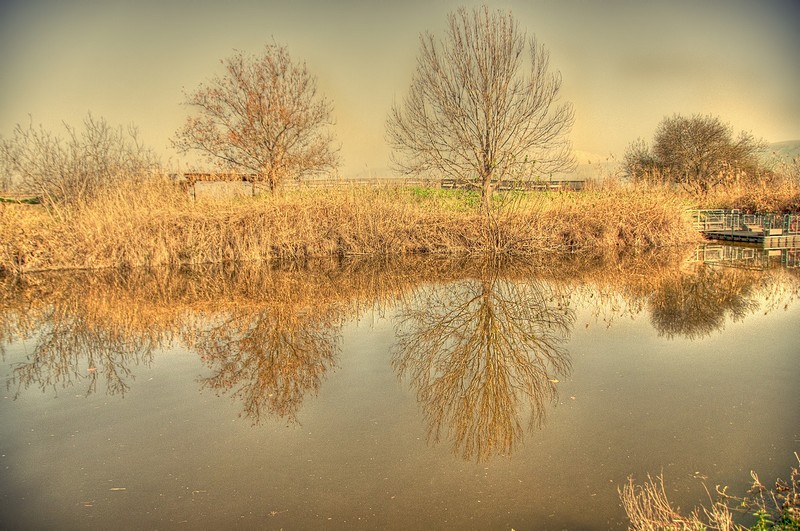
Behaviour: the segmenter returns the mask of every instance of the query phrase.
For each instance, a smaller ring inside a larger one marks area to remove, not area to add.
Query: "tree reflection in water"
[[[272,416],[296,421],[306,395],[317,392],[338,359],[342,323],[367,311],[399,307],[398,343],[392,357],[395,371],[410,380],[428,420],[430,440],[451,439],[454,451],[470,459],[510,453],[523,436],[526,414],[529,428],[541,424],[547,404],[557,398],[554,380],[569,374],[571,364],[561,346],[573,326],[574,316],[567,299],[595,308],[596,317],[608,322],[649,309],[652,324],[662,336],[698,339],[723,327],[727,319],[737,320],[758,309],[769,311],[800,297],[800,270],[750,271],[730,268],[680,267],[680,256],[662,262],[643,255],[614,262],[550,258],[536,263],[483,264],[415,257],[385,261],[321,261],[315,264],[210,266],[197,268],[39,274],[16,278],[0,276],[0,358],[7,359],[2,346],[23,340],[27,350],[10,369],[6,385],[18,395],[29,387],[52,390],[77,386],[89,394],[105,383],[106,393],[124,395],[134,379],[134,366],[153,362],[154,353],[177,340],[198,353],[213,374],[200,378],[201,386],[242,402],[242,414],[255,423]]]
[[[705,267],[697,269],[690,274],[666,275],[648,301],[652,324],[659,334],[670,339],[679,336],[694,340],[705,337],[722,328],[729,317],[735,322],[756,311],[760,306],[758,299],[759,288],[763,288],[763,278],[761,274],[735,269],[715,269]]]
[[[0,330],[0,337],[8,341],[15,337],[33,345],[25,362],[15,364],[6,383],[8,389],[15,388],[15,395],[32,386],[39,387],[42,391],[84,385],[86,394],[96,393],[99,381],[105,384],[106,393],[123,395],[127,392],[134,377],[132,368],[138,364],[152,364],[154,351],[161,347],[170,336],[169,332],[162,328],[141,327],[131,316],[105,296],[98,296],[97,290],[105,294],[119,285],[112,279],[80,275],[75,285],[64,285],[50,277],[41,278],[29,283],[20,282],[5,293]]]
[[[201,388],[213,390],[219,395],[227,395],[242,405],[241,414],[255,425],[274,416],[294,423],[308,393],[317,393],[329,369],[335,366],[339,351],[340,332],[344,314],[342,302],[349,296],[347,288],[341,289],[333,279],[326,264],[318,268],[308,268],[292,263],[260,267],[241,267],[218,269],[190,280],[190,284],[200,283],[205,287],[203,292],[194,296],[196,302],[189,317],[183,320],[180,337],[189,349],[197,352],[213,374],[199,378]]]
[[[190,349],[196,350],[215,374],[201,379],[201,386],[232,395],[243,403],[243,415],[257,423],[263,414],[295,419],[306,393],[318,390],[325,372],[335,364],[341,318],[340,300],[348,294],[341,292],[326,272],[312,272],[299,268],[210,268],[183,270],[85,273],[44,276],[16,282],[9,280],[0,300],[0,337],[8,341],[18,338],[34,344],[31,352],[12,368],[8,388],[17,387],[17,393],[35,384],[45,390],[87,384],[86,394],[97,392],[98,382],[104,382],[108,394],[123,394],[128,390],[135,364],[152,362],[154,352],[178,338]]]
[[[498,268],[483,270],[479,278],[438,285],[424,285],[415,289],[401,310],[398,325],[398,345],[393,357],[393,366],[400,376],[409,378],[428,422],[429,441],[439,442],[444,436],[452,442],[453,451],[466,459],[485,460],[494,455],[509,455],[523,436],[522,418],[527,408],[529,429],[542,424],[547,403],[557,400],[556,380],[570,373],[570,361],[562,346],[573,325],[575,313],[569,308],[567,297],[545,283],[533,280],[515,281],[502,279]]]
[[[216,318],[211,326],[198,332],[194,341],[191,345],[215,372],[212,376],[201,379],[201,386],[222,393],[228,393],[243,403],[243,414],[257,424],[265,413],[295,421],[306,393],[318,391],[325,373],[335,364],[339,345],[339,328],[328,318],[291,313],[285,307],[254,312],[249,310],[237,311]]]
[[[28,362],[14,366],[8,387],[17,386],[16,394],[32,385],[39,387],[43,390],[70,387],[80,381],[87,384],[86,394],[92,394],[97,390],[98,379],[104,380],[108,394],[124,394],[129,388],[133,376],[131,366],[141,363],[152,363],[154,344],[148,337],[128,337],[116,335],[113,331],[96,328],[80,319],[72,319],[59,313],[48,325],[40,328],[33,339],[34,346]]]

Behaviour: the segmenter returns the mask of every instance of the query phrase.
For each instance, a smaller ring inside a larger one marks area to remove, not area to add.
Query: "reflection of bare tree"
[[[333,261],[310,269],[301,264],[266,265],[262,267],[230,266],[145,271],[84,273],[33,276],[25,279],[0,278],[0,340],[22,340],[33,345],[25,360],[13,369],[9,386],[52,388],[79,385],[89,381],[89,394],[105,379],[109,393],[125,393],[133,376],[131,367],[143,360],[150,361],[154,351],[177,338],[198,352],[215,373],[200,384],[243,401],[244,414],[256,423],[262,413],[295,419],[306,392],[318,390],[326,371],[335,364],[340,325],[345,312],[360,311],[359,299],[379,302],[387,285],[400,290],[395,278],[403,273],[370,267],[345,269]]]
[[[93,326],[79,317],[65,315],[55,308],[51,319],[35,333],[33,351],[27,361],[14,366],[8,386],[17,385],[18,390],[35,384],[43,390],[60,387],[66,388],[86,381],[86,393],[90,394],[96,391],[98,380],[105,381],[108,394],[124,394],[129,388],[129,380],[133,379],[131,366],[142,362],[151,363],[154,345],[153,339],[145,336],[131,336]]]
[[[80,298],[75,291],[91,292],[98,284],[82,277],[74,291],[64,290],[46,281],[26,286],[21,283],[16,288],[31,288],[34,298],[49,297],[44,305],[38,306],[24,302],[20,312],[3,312],[8,319],[2,333],[8,339],[17,336],[32,344],[32,349],[26,360],[15,365],[7,382],[7,388],[16,387],[17,396],[21,389],[36,386],[44,390],[71,387],[78,384],[85,385],[87,394],[95,393],[99,382],[104,382],[108,394],[125,394],[133,378],[132,367],[140,363],[152,363],[153,351],[161,345],[163,338],[162,331],[138,327],[118,307],[108,307],[106,298]]]
[[[728,317],[735,321],[743,318],[759,308],[758,292],[763,286],[763,277],[754,273],[735,270],[717,270],[706,267],[700,267],[692,274],[685,274],[666,276],[649,299],[652,324],[659,334],[671,338],[679,335],[691,339],[697,339],[707,336],[723,327]]]
[[[310,391],[317,392],[327,369],[334,365],[338,347],[339,330],[330,320],[289,313],[285,308],[257,311],[234,311],[224,316],[218,316],[212,326],[198,332],[193,346],[207,364],[215,370],[215,375],[202,379],[202,386],[213,389],[219,393],[229,393],[244,404],[244,415],[257,424],[264,413],[295,420],[305,395]]]
[[[567,300],[548,285],[538,282],[501,280],[495,271],[477,279],[437,286],[422,286],[415,291],[401,311],[398,327],[399,343],[392,364],[401,377],[408,376],[429,422],[428,439],[437,442],[444,436],[453,441],[453,451],[466,459],[484,460],[495,454],[510,454],[523,435],[522,418],[524,409],[529,408],[529,428],[540,425],[544,418],[546,403],[557,397],[554,379],[570,372],[570,361],[560,346],[572,327],[574,315],[567,305]]]
[[[0,276],[0,344],[25,340],[26,358],[10,369],[9,388],[56,389],[77,386],[90,393],[105,385],[107,393],[126,393],[137,363],[149,363],[157,350],[177,338],[201,354],[213,373],[201,384],[242,401],[244,414],[255,421],[269,414],[295,419],[305,394],[317,391],[336,359],[341,321],[374,310],[381,312],[400,300],[403,318],[401,344],[394,361],[396,369],[410,378],[430,419],[432,438],[450,437],[467,454],[502,453],[520,437],[522,410],[530,402],[533,423],[540,422],[544,403],[555,395],[547,374],[559,375],[570,368],[558,349],[559,339],[570,328],[573,318],[559,292],[569,292],[573,302],[579,296],[610,323],[615,316],[634,315],[649,307],[655,327],[663,334],[699,337],[755,309],[757,301],[765,311],[777,309],[800,297],[800,270],[745,271],[741,270],[680,269],[680,258],[655,259],[652,255],[638,255],[613,262],[566,257],[502,265],[501,273],[473,275],[482,265],[427,257],[406,257],[389,260],[335,260],[301,264],[199,266],[194,268],[40,274],[18,277]],[[438,283],[438,287],[420,285],[421,279]],[[507,278],[540,280],[511,283]]]

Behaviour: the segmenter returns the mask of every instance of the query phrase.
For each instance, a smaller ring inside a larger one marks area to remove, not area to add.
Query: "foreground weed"
[[[711,506],[695,508],[689,515],[682,514],[672,506],[665,491],[663,476],[650,477],[641,485],[635,484],[632,477],[619,492],[622,503],[630,522],[630,529],[639,530],[671,529],[676,530],[705,530],[736,531],[749,529],[756,531],[784,531],[800,529],[800,455],[794,453],[799,466],[792,468],[788,482],[778,478],[771,489],[762,484],[755,472],[751,472],[753,483],[747,494],[741,497],[729,495],[726,488],[717,487],[718,500],[712,502]],[[751,528],[734,522],[745,514],[756,518]]]

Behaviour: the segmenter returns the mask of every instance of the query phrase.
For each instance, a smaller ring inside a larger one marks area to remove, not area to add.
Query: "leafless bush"
[[[51,206],[73,205],[84,202],[93,197],[102,189],[113,186],[125,179],[140,178],[158,169],[159,165],[156,155],[139,141],[137,130],[132,126],[127,128],[110,126],[103,118],[96,118],[89,114],[83,122],[83,127],[79,129],[64,123],[64,136],[40,126],[34,126],[32,119],[27,127],[17,124],[10,138],[0,138],[0,165],[6,172],[6,179],[22,192],[41,196],[45,203]]]
[[[628,176],[634,181],[671,183],[695,194],[704,194],[719,186],[761,180],[769,176],[756,157],[765,146],[763,142],[755,139],[750,133],[742,132],[734,138],[732,128],[713,115],[694,115],[688,118],[677,114],[663,118],[656,131],[652,147],[640,139],[630,144],[624,156],[623,166]]]

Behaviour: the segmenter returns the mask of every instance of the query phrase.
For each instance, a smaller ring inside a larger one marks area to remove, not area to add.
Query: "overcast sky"
[[[115,124],[137,124],[142,139],[174,166],[182,158],[169,149],[169,140],[190,109],[181,105],[184,90],[190,91],[220,71],[220,61],[237,49],[257,53],[270,41],[286,45],[293,58],[305,61],[318,80],[320,90],[335,104],[336,134],[342,146],[343,176],[387,167],[389,152],[383,131],[390,106],[407,92],[416,60],[419,34],[426,31],[442,36],[447,13],[462,5],[476,5],[480,2],[442,0],[254,1],[135,1],[1,0],[0,5],[0,134],[8,135],[16,123],[41,123],[55,129],[62,121],[78,125],[88,111]],[[665,115],[708,113],[770,142],[800,139],[800,0],[610,0],[510,0],[487,3],[491,7],[511,10],[529,36],[535,35],[551,51],[551,65],[563,74],[563,97],[574,104],[577,119],[571,134],[574,149],[597,157],[619,156],[637,136],[650,140],[658,123]]]

